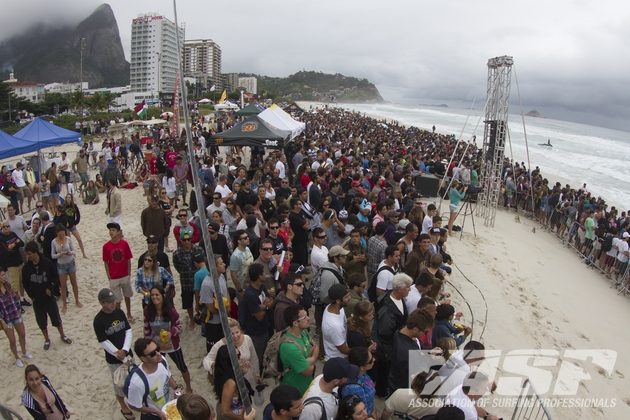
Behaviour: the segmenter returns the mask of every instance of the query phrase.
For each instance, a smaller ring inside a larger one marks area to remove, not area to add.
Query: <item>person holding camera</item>
[[[450,202],[449,207],[450,213],[448,225],[448,231],[449,235],[452,235],[453,224],[456,218],[458,213],[461,200],[465,197],[468,187],[461,184],[457,181],[453,181],[451,188],[449,192],[449,198]]]

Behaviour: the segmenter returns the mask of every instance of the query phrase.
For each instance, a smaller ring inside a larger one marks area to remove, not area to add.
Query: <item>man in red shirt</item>
[[[133,323],[134,319],[131,314],[131,308],[130,299],[133,294],[133,290],[130,283],[131,263],[133,256],[129,245],[122,237],[121,229],[119,223],[108,223],[107,226],[109,233],[111,239],[103,245],[102,252],[102,256],[106,273],[109,281],[109,288],[115,293],[117,308],[120,309],[120,304],[124,296],[128,321]]]

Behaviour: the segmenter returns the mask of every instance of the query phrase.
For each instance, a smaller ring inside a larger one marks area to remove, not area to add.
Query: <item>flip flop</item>
[[[72,340],[69,337],[65,336],[63,338],[62,336],[62,341],[67,344],[72,344]]]
[[[49,350],[51,343],[49,340],[46,340],[43,347],[44,350]]]

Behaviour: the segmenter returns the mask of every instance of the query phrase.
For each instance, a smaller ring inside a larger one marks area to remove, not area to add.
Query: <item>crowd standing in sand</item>
[[[93,330],[112,376],[111,385],[123,418],[166,419],[163,408],[178,394],[177,408],[186,419],[214,418],[208,399],[217,400],[216,416],[231,419],[253,418],[256,413],[245,413],[218,317],[219,304],[227,307],[230,331],[240,357],[238,362],[252,396],[258,385],[280,378],[262,415],[266,419],[387,419],[396,413],[417,417],[436,414],[438,418],[497,418],[474,403],[492,388],[492,382],[476,368],[483,359],[484,345],[474,339],[446,289],[453,259],[447,244],[463,200],[473,200],[480,189],[481,151],[458,143],[454,137],[377,120],[339,109],[323,108],[300,114],[307,130],[282,150],[251,149],[247,159],[243,149],[212,146],[210,135],[235,123],[227,113],[212,128],[196,121],[192,130],[195,156],[186,153],[184,136],[172,136],[165,127],[153,127],[149,136],[104,140],[100,151],[89,141],[71,162],[67,155],[41,175],[19,162],[12,171],[2,166],[2,193],[11,201],[0,237],[0,319],[18,368],[32,357],[27,348],[24,318],[31,317],[29,306],[42,333],[44,351],[52,346],[47,327],[49,319],[66,345],[73,344],[69,335],[86,332],[63,330],[71,289],[74,306],[82,306],[77,270],[86,255],[79,230],[81,206],[104,205],[102,256],[104,287],[97,295],[101,308],[94,308]],[[505,160],[503,206],[530,213],[576,246],[589,264],[597,264],[624,286],[627,274],[630,215],[609,207],[586,190],[549,184],[537,168],[529,172],[525,165]],[[60,419],[71,415],[52,384],[63,378],[47,378],[36,365],[27,365],[22,403],[35,418]],[[121,188],[134,190],[147,204],[137,219],[146,240],[146,249],[132,249],[125,237]],[[419,195],[415,179],[429,173],[455,180],[448,194],[449,210],[442,216],[440,206]],[[188,350],[179,344],[183,330],[200,330],[207,350],[202,369],[185,364]],[[433,364],[442,367],[430,372],[409,372],[409,350],[435,350]],[[208,269],[201,229],[208,229],[224,301],[219,303]],[[192,184],[190,159],[198,159],[204,207],[199,209]],[[207,376],[216,395],[194,395],[190,376]],[[133,313],[142,310],[143,337],[132,337]],[[180,387],[172,375],[173,363],[185,382]],[[140,365],[127,373],[126,363],[133,357]],[[200,227],[199,212],[205,211],[209,224]],[[375,401],[384,398],[384,409],[378,413]],[[427,404],[409,404],[420,399]]]

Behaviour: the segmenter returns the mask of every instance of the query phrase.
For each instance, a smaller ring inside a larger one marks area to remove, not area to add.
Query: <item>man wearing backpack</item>
[[[321,331],[322,319],[325,307],[330,303],[328,296],[328,290],[335,284],[345,284],[344,277],[343,266],[346,262],[349,251],[338,245],[331,247],[328,253],[328,261],[323,264],[315,274],[312,280],[310,291],[313,297],[313,302],[315,305],[315,318],[317,331],[320,336],[320,346],[322,345],[321,336]]]
[[[141,364],[131,370],[125,384],[125,390],[130,408],[141,413],[140,420],[152,420],[157,419],[166,420],[166,416],[162,411],[162,407],[171,400],[170,388],[176,389],[177,385],[171,374],[165,359],[160,352],[157,343],[151,339],[141,338],[134,343],[134,350],[142,362]]]
[[[322,325],[322,336],[325,355],[326,360],[336,357],[346,357],[349,351],[349,347],[347,343],[347,319],[343,307],[349,302],[351,297],[347,287],[343,284],[335,284],[328,290],[328,296],[331,303],[324,310]]]
[[[338,405],[337,388],[347,383],[354,383],[358,376],[359,368],[351,364],[344,358],[332,358],[325,362],[323,369],[323,373],[315,377],[310,386],[304,395],[304,407],[299,418],[301,420],[328,420],[336,418],[338,409]]]
[[[111,289],[106,288],[99,290],[98,297],[99,302],[101,305],[101,311],[94,317],[93,326],[98,341],[105,352],[105,358],[113,379],[114,373],[122,364],[127,355],[133,355],[130,351],[132,340],[132,330],[123,310],[116,308],[116,297],[114,293]],[[114,393],[121,408],[121,413],[125,418],[130,420],[134,418],[134,415],[124,401],[124,394],[122,389],[114,384]]]
[[[281,343],[279,347],[279,358],[282,368],[285,372],[281,379],[281,383],[293,386],[299,390],[301,395],[305,392],[312,380],[315,369],[315,365],[319,356],[319,349],[317,344],[312,344],[308,333],[310,323],[310,319],[306,311],[299,305],[293,305],[286,308],[284,315],[286,324],[289,326],[285,332]]]
[[[392,290],[392,279],[399,269],[400,251],[395,245],[389,245],[385,251],[385,258],[379,265],[376,276],[376,296],[379,298],[384,295],[387,291]]]

